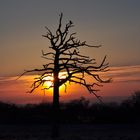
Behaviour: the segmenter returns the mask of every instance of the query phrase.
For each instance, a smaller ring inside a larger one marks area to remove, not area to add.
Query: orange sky
[[[104,84],[104,86],[100,87],[100,91],[96,94],[102,96],[104,101],[118,101],[118,102],[125,98],[125,99],[129,96],[135,91],[140,89],[140,65],[136,65],[138,66],[113,67],[109,68],[112,69],[104,74],[107,76],[113,78],[113,82],[108,84]],[[31,103],[38,103],[44,101],[52,101],[52,90],[46,91],[46,93],[44,97],[43,91],[39,89],[37,90],[33,93],[25,93],[30,90],[30,87],[32,83],[34,76],[28,75],[29,76],[24,76],[22,77],[18,80],[16,80],[16,77],[0,77],[0,101],[4,101],[7,102],[20,104]],[[60,101],[67,101],[80,98],[82,96],[93,101],[97,101],[94,95],[89,94],[87,90],[79,85],[72,84],[67,86],[67,93],[64,92],[64,87],[60,89]],[[86,76],[87,80],[89,80],[88,76],[87,78]],[[104,77],[104,75],[101,76]]]

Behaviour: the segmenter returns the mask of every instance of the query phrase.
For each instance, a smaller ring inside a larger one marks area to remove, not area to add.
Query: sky
[[[41,58],[41,50],[48,51],[49,42],[41,36],[46,33],[45,26],[49,27],[54,32],[58,25],[59,15],[62,11],[64,15],[63,22],[64,26],[70,19],[75,25],[72,31],[77,32],[77,38],[84,41],[85,39],[89,44],[98,45],[102,44],[102,47],[98,49],[82,49],[81,53],[85,54],[97,59],[98,63],[106,54],[111,70],[107,74],[114,78],[112,83],[104,85],[99,94],[115,98],[116,97],[129,95],[136,90],[139,90],[140,80],[140,40],[140,0],[70,0],[72,1],[66,0],[26,0],[22,1],[16,0],[8,1],[10,0],[0,0],[0,66],[0,100],[4,101],[20,103],[21,102],[36,102],[42,100],[43,97],[38,94],[32,95],[27,95],[26,92],[30,84],[29,80],[25,77],[21,80],[15,82],[14,80],[16,76],[21,74],[25,70],[41,67],[46,61]],[[77,90],[72,93],[70,98],[67,94],[67,99],[78,96],[83,96],[78,94]],[[86,91],[82,90],[83,95]],[[87,94],[86,97],[91,96]],[[74,88],[78,90],[78,87]]]

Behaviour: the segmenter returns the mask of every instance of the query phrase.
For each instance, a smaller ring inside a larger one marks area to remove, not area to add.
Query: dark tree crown
[[[46,52],[42,51],[42,57],[48,60],[50,60],[49,63],[45,64],[42,69],[36,69],[25,71],[23,74],[30,72],[39,72],[40,76],[36,78],[32,85],[32,89],[31,89],[30,93],[34,91],[37,88],[43,85],[46,81],[50,81],[51,80],[46,80],[46,77],[53,76],[54,78],[53,84],[48,87],[49,88],[44,88],[44,90],[49,89],[54,87],[54,83],[57,82],[57,86],[60,87],[61,85],[65,85],[65,91],[67,88],[66,82],[79,84],[85,87],[89,92],[93,94],[100,100],[100,96],[99,96],[95,93],[99,90],[94,87],[97,86],[101,86],[101,82],[102,83],[110,82],[111,79],[103,80],[98,73],[99,72],[106,72],[109,64],[107,63],[106,62],[106,55],[102,60],[101,64],[97,65],[96,60],[91,58],[88,56],[82,55],[79,50],[83,47],[98,48],[102,46],[100,45],[96,46],[88,45],[85,41],[81,41],[79,40],[75,37],[76,33],[69,33],[70,27],[71,29],[74,25],[71,20],[66,24],[64,28],[62,28],[62,22],[63,14],[61,13],[60,15],[58,28],[54,34],[51,31],[48,27],[45,27],[47,32],[46,33],[46,34],[42,36],[46,38],[49,40],[50,44],[49,49],[50,47],[51,52],[44,53]],[[93,78],[93,82],[88,83],[85,77],[87,75]],[[62,72],[64,73],[62,77],[57,76]]]

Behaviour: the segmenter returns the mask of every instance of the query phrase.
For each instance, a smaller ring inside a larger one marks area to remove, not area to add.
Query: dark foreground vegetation
[[[61,103],[60,107],[60,123],[63,124],[90,124],[117,123],[140,123],[140,92],[138,91],[133,94],[129,99],[124,101],[120,104],[115,103],[95,104],[96,103],[91,104],[89,101],[82,97],[78,100],[74,100],[69,102],[70,103]],[[23,106],[19,106],[14,104],[2,103],[1,101],[0,106],[0,124],[50,124],[52,121],[52,105],[48,103],[34,104],[30,104]]]

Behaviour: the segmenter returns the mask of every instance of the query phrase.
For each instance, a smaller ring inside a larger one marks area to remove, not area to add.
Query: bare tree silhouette
[[[44,86],[44,90],[48,89],[53,88],[53,102],[54,120],[54,124],[57,124],[59,117],[59,87],[63,85],[65,85],[65,90],[67,90],[67,87],[66,82],[79,84],[85,87],[89,92],[93,94],[101,101],[100,97],[95,93],[99,90],[94,87],[102,85],[99,83],[103,83],[110,82],[110,79],[104,80],[103,80],[98,73],[99,72],[106,72],[108,67],[108,63],[106,63],[106,55],[102,60],[101,64],[97,65],[96,60],[84,55],[81,55],[79,51],[81,47],[97,48],[101,47],[101,45],[97,46],[88,45],[85,41],[81,41],[79,40],[75,37],[76,33],[69,33],[69,29],[73,27],[74,25],[72,21],[70,21],[66,24],[64,28],[62,26],[62,21],[63,15],[61,12],[59,20],[59,25],[55,33],[53,34],[51,30],[47,27],[45,27],[47,31],[45,35],[42,36],[46,38],[47,38],[51,44],[49,48],[53,51],[45,53],[46,52],[42,51],[42,57],[48,60],[49,63],[48,63],[42,66],[44,67],[40,69],[26,70],[22,75],[32,72],[39,72],[40,76],[36,78],[32,85],[32,89],[30,90],[30,94],[31,93],[36,89],[41,86],[47,81],[51,81],[48,77],[52,76],[53,78],[52,84],[49,87],[45,88]],[[85,75],[89,75],[93,78],[93,82],[89,84],[85,78]],[[55,125],[56,126],[53,133],[53,135],[55,138],[58,134],[57,126]]]

